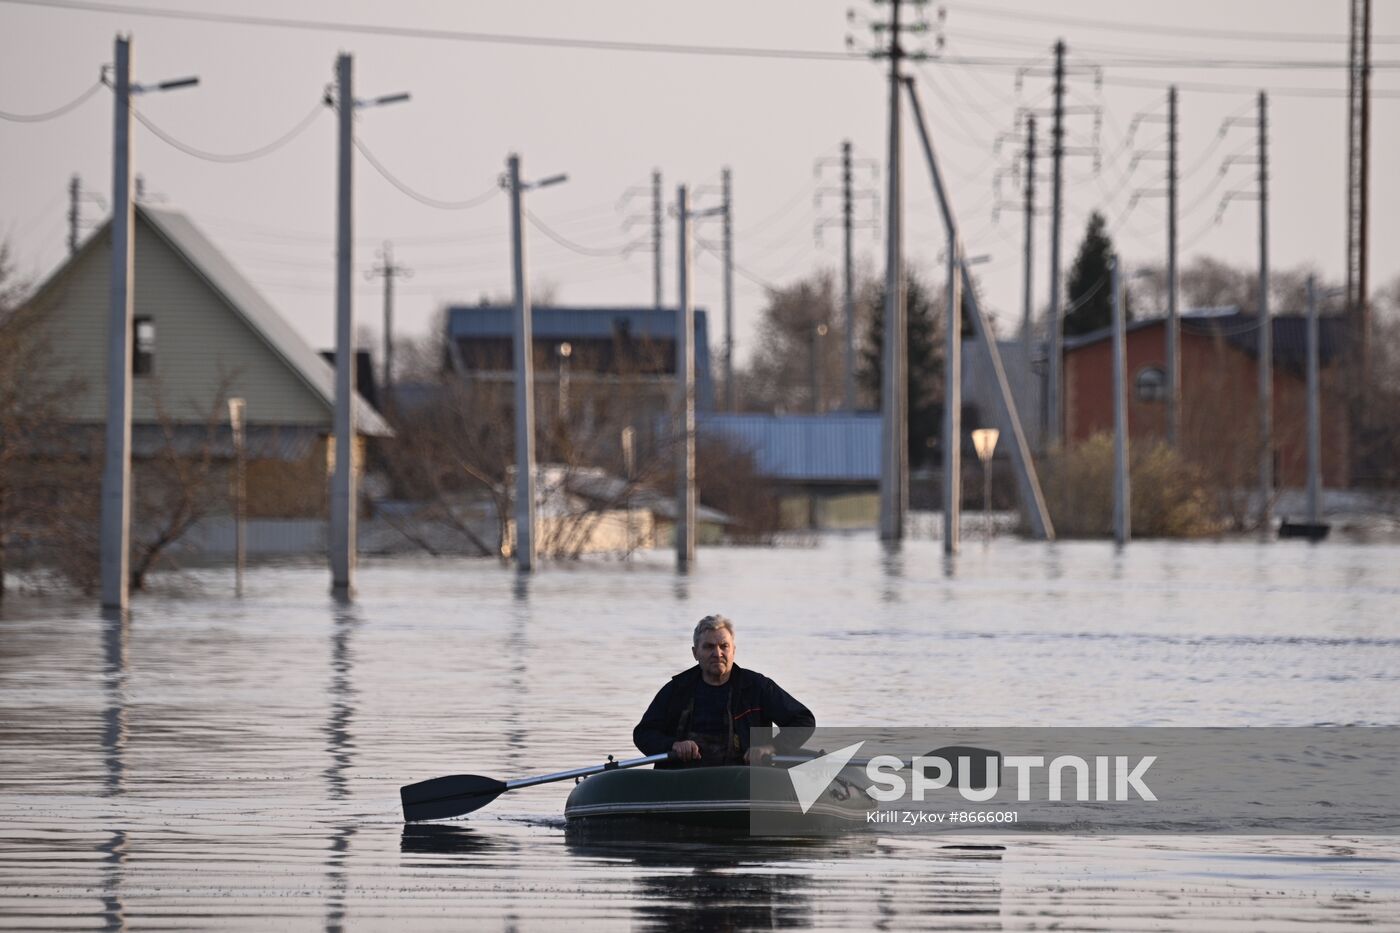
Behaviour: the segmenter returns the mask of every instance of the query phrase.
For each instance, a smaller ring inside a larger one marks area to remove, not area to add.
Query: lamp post
[[[810,342],[809,363],[809,384],[811,409],[813,414],[819,414],[822,407],[820,372],[820,339],[826,336],[829,331],[828,325],[824,323],[818,323],[813,326]]]
[[[569,404],[570,359],[572,352],[571,342],[565,341],[559,344],[557,348],[559,359],[558,406],[558,418],[561,428],[566,423]]]
[[[333,429],[335,454],[331,496],[329,561],[332,573],[332,593],[346,598],[353,593],[357,550],[357,478],[355,472],[355,370],[353,299],[351,284],[353,260],[353,182],[352,159],[354,113],[358,110],[401,102],[410,99],[407,93],[386,94],[372,99],[356,99],[353,92],[353,58],[344,52],[337,57],[334,84],[326,89],[325,103],[337,111],[336,234],[336,282],[335,403]]]
[[[101,487],[100,530],[100,591],[102,608],[122,611],[128,608],[131,499],[132,334],[134,319],[134,218],[131,164],[131,96],[147,92],[171,90],[199,84],[195,76],[144,86],[131,81],[131,38],[118,36],[115,41],[113,65],[102,76],[114,91],[112,219],[111,234],[112,239],[107,330],[107,390],[105,456]]]
[[[246,489],[245,420],[246,404],[244,398],[231,398],[227,401],[235,459],[234,495],[235,541],[235,595],[243,596],[243,583],[246,554]]]
[[[982,464],[984,485],[984,517],[987,528],[988,541],[993,536],[993,528],[990,513],[990,504],[992,473],[993,465],[992,460],[995,448],[999,438],[999,430],[990,428],[985,428],[972,431],[972,438],[977,455]]]
[[[523,196],[525,192],[561,183],[567,180],[566,174],[556,174],[532,183],[523,181],[520,174],[521,161],[519,155],[511,154],[507,160],[507,170],[499,182],[510,194],[513,272],[514,331],[513,335],[516,475],[515,506],[516,536],[515,553],[517,570],[530,573],[535,561],[535,527],[534,384],[532,310],[528,286],[526,263]]]

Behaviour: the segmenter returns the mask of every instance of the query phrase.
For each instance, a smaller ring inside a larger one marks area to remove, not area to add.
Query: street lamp
[[[982,464],[984,480],[984,517],[987,527],[987,535],[988,539],[992,538],[993,529],[990,514],[990,503],[992,470],[993,466],[992,459],[999,436],[999,430],[990,428],[985,428],[972,431],[972,438],[977,455]]]
[[[813,328],[810,342],[809,365],[809,375],[810,397],[813,414],[820,413],[822,405],[821,396],[821,385],[819,377],[819,359],[820,353],[819,340],[827,335],[829,331],[828,325],[824,323],[816,323]]]
[[[569,364],[572,353],[571,342],[565,341],[559,344],[557,348],[559,359],[558,395],[558,418],[561,429],[565,424],[569,407],[569,385],[570,371]]]
[[[100,525],[100,590],[102,607],[122,611],[128,607],[131,500],[131,400],[134,263],[134,220],[131,168],[131,96],[142,93],[170,90],[198,85],[198,77],[185,77],[145,86],[131,81],[131,38],[118,35],[115,41],[113,65],[103,69],[103,79],[114,91],[112,219],[107,349],[107,391],[105,453],[101,490]]]

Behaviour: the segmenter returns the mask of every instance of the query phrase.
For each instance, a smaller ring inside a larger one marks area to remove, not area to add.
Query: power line
[[[608,257],[625,256],[640,244],[633,242],[611,247],[597,248],[585,246],[574,242],[564,237],[552,229],[531,212],[526,210],[526,216],[534,227],[558,244],[572,251],[585,256],[598,257]]]
[[[1197,27],[1073,16],[986,5],[979,0],[977,4],[954,2],[945,4],[967,15],[1074,26],[1105,31],[1169,35],[1237,41],[1294,42],[1313,44],[1343,43],[1349,40],[1347,35],[1273,31],[1241,30],[1207,27]],[[1373,39],[1379,43],[1400,43],[1400,36],[1378,36]]]
[[[99,80],[83,92],[79,96],[55,109],[40,114],[22,114],[0,111],[0,119],[12,122],[25,123],[35,123],[42,122],[60,117],[82,105],[104,85]]]
[[[484,204],[499,193],[500,189],[497,184],[478,195],[464,200],[456,201],[442,200],[425,195],[410,187],[392,174],[374,155],[358,136],[353,139],[354,145],[373,167],[396,188],[413,199],[431,207],[447,210],[471,209]],[[9,2],[9,0],[0,0],[0,2]]]
[[[323,105],[318,101],[307,115],[288,131],[273,141],[256,149],[241,153],[226,154],[214,153],[199,149],[181,141],[162,129],[133,106],[132,113],[136,119],[162,141],[184,153],[203,160],[220,163],[235,163],[255,160],[270,154],[294,140],[314,122],[323,110]]]

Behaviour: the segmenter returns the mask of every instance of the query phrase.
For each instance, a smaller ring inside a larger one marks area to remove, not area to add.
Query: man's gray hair
[[[731,640],[735,638],[734,626],[731,620],[721,614],[712,614],[701,619],[694,629],[693,640],[693,646],[698,647],[701,638],[705,632],[723,629],[729,633]]]

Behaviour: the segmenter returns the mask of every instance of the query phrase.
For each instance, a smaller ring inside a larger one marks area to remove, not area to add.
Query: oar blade
[[[969,746],[945,746],[925,753],[930,757],[940,757],[949,762],[953,770],[949,786],[954,787],[967,787],[980,790],[993,784],[1000,785],[1000,777],[1003,761],[1000,751]],[[968,770],[965,774],[961,769],[960,758],[968,758]]]
[[[466,814],[485,806],[508,789],[505,783],[492,778],[475,775],[450,775],[408,785],[401,787],[401,798],[405,820],[409,822],[447,818]]]

